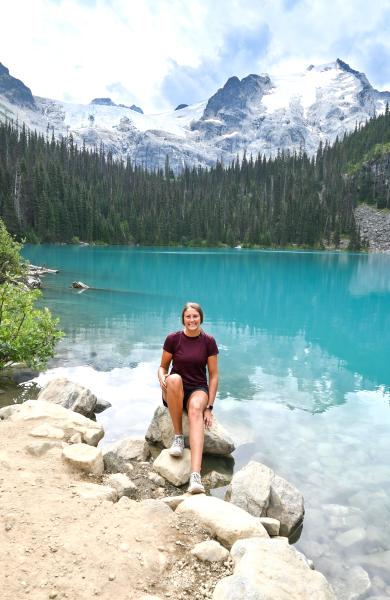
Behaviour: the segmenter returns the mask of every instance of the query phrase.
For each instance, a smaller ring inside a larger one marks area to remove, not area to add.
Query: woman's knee
[[[176,388],[183,389],[182,378],[180,375],[176,374],[172,374],[167,377],[166,381],[167,389],[174,389],[172,388],[178,389]]]
[[[196,419],[203,415],[204,410],[205,406],[205,400],[201,397],[193,397],[192,399],[191,397],[188,406],[188,416],[189,420]]]

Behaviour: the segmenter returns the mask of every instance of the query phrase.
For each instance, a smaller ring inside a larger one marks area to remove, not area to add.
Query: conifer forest
[[[355,222],[353,210],[357,203],[364,202],[380,208],[390,208],[389,187],[390,115],[388,106],[385,113],[375,117],[331,145],[321,143],[315,155],[280,153],[277,157],[245,156],[229,165],[218,163],[212,168],[184,168],[180,174],[173,174],[167,158],[164,170],[150,172],[139,166],[117,160],[102,147],[93,150],[77,146],[71,136],[58,140],[40,135],[12,122],[0,123],[0,216],[11,233],[30,242],[70,242],[81,241],[113,244],[234,246],[240,244],[252,247],[286,247],[291,245],[320,248],[328,244],[338,248],[341,236],[348,236],[351,249],[359,249],[363,243]]]

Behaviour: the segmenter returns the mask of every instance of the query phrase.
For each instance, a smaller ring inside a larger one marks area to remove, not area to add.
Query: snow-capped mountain
[[[72,104],[35,96],[22,82],[12,77],[4,66],[0,64],[0,119],[10,118],[46,134],[53,132],[56,137],[72,134],[76,143],[98,148],[101,143],[117,157],[130,159],[151,169],[164,166],[167,155],[172,169],[179,171],[186,165],[212,165],[219,159],[226,165],[237,156],[256,154],[274,155],[280,150],[298,151],[302,149],[311,154],[316,151],[320,142],[333,141],[377,113],[383,112],[390,99],[390,92],[379,92],[372,87],[364,74],[354,70],[338,58],[335,62],[317,66],[311,65],[302,73],[276,77],[266,75],[249,75],[241,80],[233,76],[207,101],[191,105],[181,105],[171,112],[155,115],[146,115],[136,106],[115,105],[109,98],[96,99],[88,105]]]

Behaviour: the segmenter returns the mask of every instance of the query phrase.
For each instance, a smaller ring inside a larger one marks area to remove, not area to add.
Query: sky
[[[208,99],[233,75],[242,78],[250,73],[279,75],[302,71],[311,64],[323,64],[340,58],[354,69],[365,72],[371,84],[379,90],[390,90],[390,0],[253,0],[0,0],[0,62],[32,89],[33,95],[86,104],[96,97],[110,97],[114,102],[139,106],[148,114],[171,110],[181,103],[190,104]]]

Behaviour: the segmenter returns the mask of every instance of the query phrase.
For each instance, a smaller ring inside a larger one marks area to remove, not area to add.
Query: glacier
[[[170,169],[178,173],[186,167],[210,167],[219,161],[226,166],[238,157],[255,155],[276,156],[280,151],[315,153],[320,143],[331,143],[375,115],[383,112],[390,101],[390,92],[377,90],[372,87],[364,73],[355,70],[338,58],[335,62],[315,66],[311,65],[303,72],[276,77],[268,74],[251,74],[243,78],[231,77],[210,99],[160,114],[148,115],[138,111],[136,107],[129,107],[107,103],[74,104],[32,95],[24,83],[12,77],[4,66],[0,64],[0,119],[10,119],[48,136],[53,134],[57,138],[72,136],[76,145],[99,149],[101,145],[117,159],[129,160],[150,170],[164,169],[168,156]]]

